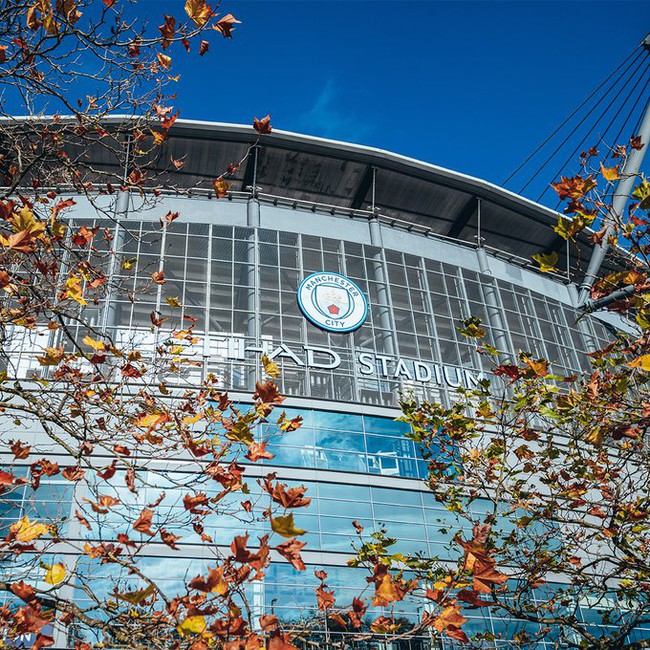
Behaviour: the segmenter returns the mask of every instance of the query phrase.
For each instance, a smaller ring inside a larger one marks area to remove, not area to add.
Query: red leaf
[[[272,127],[270,123],[270,115],[266,114],[268,115],[260,120],[258,118],[254,118],[253,126],[256,131],[261,134],[270,134],[272,130]]]
[[[182,538],[173,534],[161,528],[159,532],[160,532],[160,536],[163,542],[171,548],[177,551],[176,541]]]
[[[144,508],[141,513],[137,520],[133,524],[133,528],[137,531],[144,534],[151,536],[155,534],[151,529],[152,520],[153,514],[153,510]]]
[[[218,21],[214,27],[214,29],[218,30],[225,38],[232,38],[232,32],[234,24],[241,24],[241,21],[236,20],[232,14],[227,14]]]
[[[70,466],[63,469],[62,476],[68,480],[75,482],[81,480],[85,474],[85,470],[78,466]]]
[[[307,544],[296,539],[295,539],[284,542],[275,548],[284,558],[288,560],[293,567],[299,571],[305,571],[306,567],[300,555],[300,551]]]

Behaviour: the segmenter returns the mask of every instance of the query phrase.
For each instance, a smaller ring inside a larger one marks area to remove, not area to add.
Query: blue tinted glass
[[[372,514],[372,509],[369,501],[358,501],[354,502],[322,499],[319,500],[319,510],[321,514],[336,515],[346,517],[349,522],[353,519],[367,518],[371,518]]]
[[[365,454],[361,453],[327,450],[323,450],[319,456],[316,466],[323,469],[327,469],[336,471],[357,472],[368,472]]]
[[[359,433],[343,432],[344,431],[321,430],[315,430],[315,441],[317,446],[332,449],[337,449],[359,451],[364,451],[364,444],[363,435]]]
[[[330,483],[319,483],[319,495],[321,499],[326,498],[356,501],[370,503],[370,491],[369,487],[365,486],[343,485]]]
[[[373,454],[386,453],[394,453],[399,456],[415,457],[415,449],[413,443],[409,440],[405,438],[395,438],[367,435],[366,438],[368,452]]]
[[[410,430],[410,427],[407,423],[399,422],[389,418],[368,416],[364,416],[365,431],[367,432],[399,437]]]
[[[373,504],[376,521],[390,521],[403,523],[406,522],[412,522],[423,523],[423,516],[422,509],[414,507],[410,507],[399,504],[387,505],[389,504]],[[418,535],[424,536],[424,528]],[[400,536],[404,533],[400,527],[399,534]]]
[[[318,411],[313,411],[313,423],[315,428],[333,429],[340,430],[356,431],[361,432],[362,428],[361,416],[357,415],[332,412]]]
[[[376,503],[386,503],[400,505],[421,505],[420,497],[420,493],[410,490],[406,490],[395,488],[385,488],[373,487],[372,490],[373,501]]]

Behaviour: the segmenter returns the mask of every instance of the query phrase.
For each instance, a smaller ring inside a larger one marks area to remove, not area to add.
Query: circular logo
[[[298,287],[297,298],[299,307],[307,319],[324,330],[334,332],[350,332],[359,328],[366,320],[368,309],[368,304],[359,287],[353,282],[340,274],[328,272],[317,272],[306,277]]]

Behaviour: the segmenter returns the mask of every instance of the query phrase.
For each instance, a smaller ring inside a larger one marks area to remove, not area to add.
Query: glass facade
[[[157,215],[149,220],[137,214],[118,223],[72,216],[69,232],[84,226],[99,228],[92,249],[70,245],[70,255],[104,267],[109,278],[107,296],[85,308],[85,318],[120,344],[135,344],[145,357],[175,328],[190,323],[200,343],[181,353],[190,360],[177,375],[160,379],[191,385],[213,372],[223,386],[244,401],[260,374],[260,353],[271,355],[281,368],[281,391],[289,397],[288,416],[302,415],[303,427],[283,435],[270,423],[257,431],[275,457],[260,464],[259,472],[276,471],[281,479],[307,488],[313,503],[296,515],[296,525],[307,530],[307,549],[322,558],[301,574],[285,563],[272,563],[264,583],[250,595],[259,612],[273,607],[283,618],[316,617],[313,568],[324,567],[341,603],[349,602],[366,583],[364,572],[345,566],[354,538],[353,519],[370,531],[384,527],[397,538],[396,551],[452,559],[458,551],[451,538],[464,526],[453,514],[440,508],[422,483],[427,470],[403,423],[394,421],[400,391],[410,391],[424,398],[449,403],[458,384],[470,385],[489,369],[471,341],[458,334],[459,321],[474,315],[482,320],[489,340],[508,357],[522,351],[551,360],[554,374],[569,375],[588,367],[586,354],[612,338],[608,330],[594,316],[578,320],[565,286],[516,267],[493,260],[495,272],[482,272],[474,251],[448,242],[435,246],[421,234],[401,233],[401,245],[378,245],[376,238],[347,235],[345,219],[327,236],[313,234],[301,223],[318,218],[308,211],[261,208],[262,226],[248,226],[246,202],[224,204],[195,198],[196,212],[162,227]],[[182,474],[170,466],[168,484],[152,472],[151,487],[134,496],[116,474],[115,489],[122,501],[141,507],[165,491],[166,495],[156,512],[166,515],[168,531],[184,535],[173,563],[165,550],[142,558],[141,571],[172,586],[203,571],[205,560],[182,503]],[[366,322],[352,334],[328,333],[304,319],[295,297],[301,279],[317,271],[337,272],[357,283],[370,305]],[[68,481],[44,480],[37,494],[24,485],[0,496],[0,528],[31,512],[60,526],[72,526],[90,474],[73,489]],[[26,377],[34,373],[46,378],[49,372],[35,361],[45,347],[71,346],[56,332],[38,328],[14,331],[7,350],[13,372]],[[483,647],[505,648],[517,633],[536,631],[534,624],[512,620],[502,612],[475,610],[463,628],[467,633],[488,632],[496,639]],[[228,544],[235,535],[258,531],[255,519],[235,521],[222,502],[223,511],[205,523],[216,544]],[[127,590],[130,578],[79,556],[95,593],[109,592],[118,579]],[[409,621],[420,617],[423,604],[407,600],[394,613]],[[597,611],[578,601],[575,614],[598,626]],[[102,535],[91,520],[91,529],[69,531],[82,542]],[[69,331],[79,340],[87,333],[79,323],[69,323]],[[253,499],[266,498],[253,478],[248,479]],[[152,327],[152,311],[168,318],[159,329]],[[4,575],[20,575],[20,565],[4,566]],[[163,270],[165,286],[152,282],[151,274]],[[82,603],[88,595],[80,588],[76,596]],[[160,214],[176,206],[162,202]],[[481,503],[476,502],[476,521],[481,519]],[[426,646],[443,643],[426,638]],[[382,610],[368,612],[368,618],[381,614]],[[650,630],[634,632],[649,637]]]

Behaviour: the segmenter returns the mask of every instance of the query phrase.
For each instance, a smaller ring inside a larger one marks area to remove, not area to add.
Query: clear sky
[[[650,2],[462,2],[349,0],[345,2],[319,0],[223,2],[222,12],[232,11],[241,21],[232,41],[216,40],[204,58],[175,56],[174,72],[183,72],[178,103],[184,118],[247,123],[270,112],[273,127],[384,148],[499,183],[634,49],[650,29]],[[146,6],[168,11],[178,3],[148,2]],[[555,170],[549,168],[544,183],[549,183]]]

